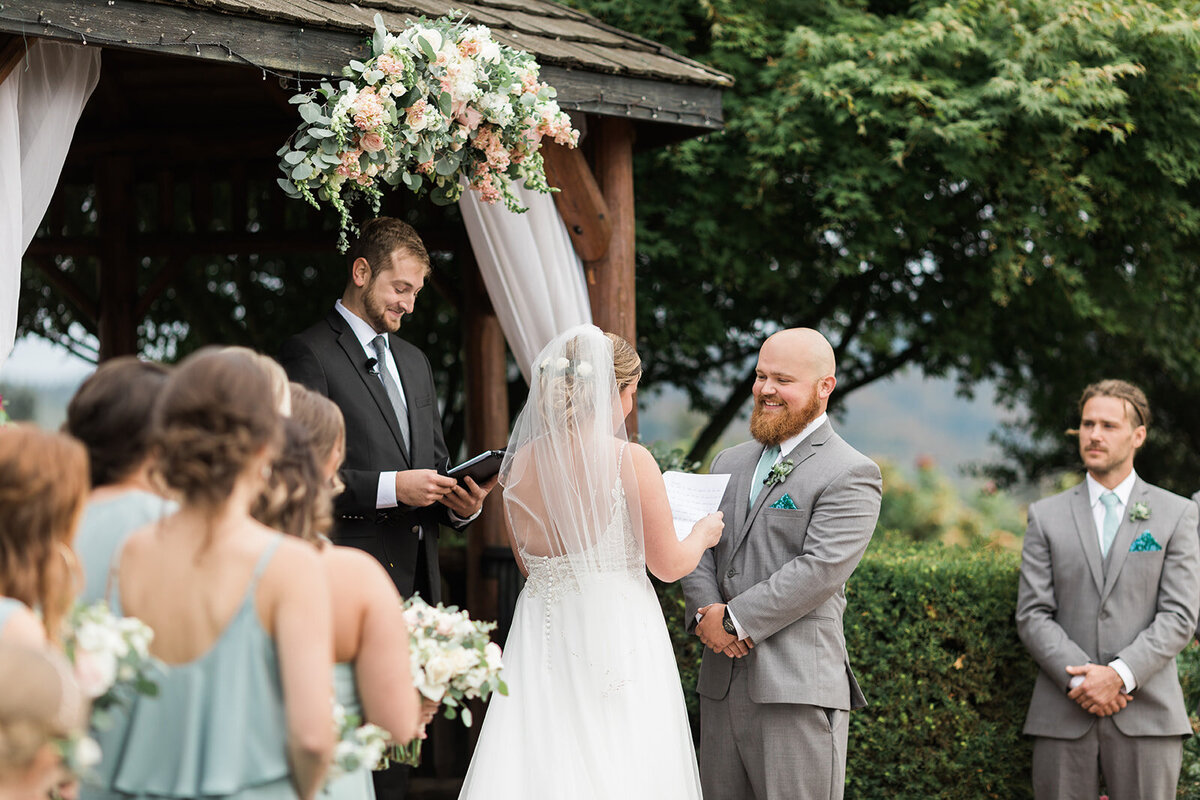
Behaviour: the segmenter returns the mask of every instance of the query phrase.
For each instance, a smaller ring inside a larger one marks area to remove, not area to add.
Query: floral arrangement
[[[116,617],[104,601],[89,605],[77,604],[67,618],[64,641],[66,654],[73,666],[76,679],[82,692],[92,701],[91,727],[104,730],[110,723],[109,708],[127,702],[135,693],[154,697],[158,692],[157,684],[149,677],[158,667],[158,662],[148,653],[154,631],[134,617]]]
[[[511,211],[524,211],[512,189],[512,181],[522,180],[528,189],[549,193],[539,148],[543,135],[574,148],[579,135],[555,100],[556,90],[539,80],[539,66],[531,55],[497,43],[484,25],[467,26],[459,11],[432,21],[422,17],[397,35],[389,34],[377,13],[370,60],[350,62],[337,89],[326,81],[316,90],[291,97],[303,121],[278,153],[284,176],[278,183],[291,198],[302,198],[318,209],[323,200],[339,212],[341,225],[339,248],[344,252],[352,225],[347,204],[356,194],[370,201],[376,214],[384,186],[404,186],[417,193],[429,191],[434,202],[447,205],[460,199],[464,182],[490,204],[502,199]]]
[[[1147,503],[1140,501],[1132,504],[1129,514],[1130,521],[1148,520],[1151,514],[1149,506]]]
[[[378,769],[386,764],[386,755],[391,744],[390,734],[382,728],[371,723],[363,724],[359,715],[347,714],[341,705],[335,703],[333,710],[337,742],[332,763],[326,777],[327,786],[344,775],[366,768],[372,770]]]
[[[405,616],[410,632],[411,669],[416,687],[423,698],[443,704],[445,717],[451,720],[460,716],[465,727],[472,725],[472,716],[464,701],[476,698],[486,700],[494,690],[506,696],[509,691],[500,676],[502,667],[500,647],[490,640],[489,632],[495,628],[496,624],[472,620],[467,613],[454,607],[430,606],[417,595],[405,602]],[[405,748],[396,748],[395,760],[415,766],[419,762],[421,739],[416,739]]]
[[[790,459],[785,459],[775,464],[771,469],[767,477],[763,481],[765,488],[770,488],[782,482],[794,469],[794,462]]]

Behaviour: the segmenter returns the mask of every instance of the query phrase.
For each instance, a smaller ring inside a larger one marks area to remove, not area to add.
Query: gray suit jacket
[[[694,629],[697,608],[716,602],[727,603],[736,619],[756,645],[746,657],[749,696],[754,702],[806,704],[844,710],[861,707],[866,702],[850,668],[843,631],[844,585],[866,551],[880,511],[881,475],[876,464],[849,446],[826,422],[785,457],[796,466],[783,482],[762,490],[753,507],[748,509],[750,483],[763,448],[754,440],[721,452],[713,462],[711,472],[732,474],[721,505],[726,525],[721,543],[706,552],[695,571],[683,580],[689,629]],[[705,649],[697,689],[702,696],[719,700],[728,693],[733,659]],[[796,509],[770,507],[787,494]]]
[[[1067,665],[1106,664],[1119,656],[1132,671],[1137,685],[1132,702],[1112,717],[1116,727],[1128,736],[1187,735],[1191,733],[1174,657],[1187,645],[1196,630],[1200,595],[1200,543],[1197,536],[1198,512],[1195,503],[1137,479],[1125,514],[1106,561],[1102,559],[1086,483],[1031,505],[1023,548],[1016,620],[1019,636],[1040,667],[1024,729],[1030,735],[1068,739],[1080,738],[1097,719],[1068,698]],[[1149,519],[1132,521],[1129,510],[1140,501],[1150,509]],[[1131,547],[1141,540],[1151,547],[1140,546],[1131,553]]]

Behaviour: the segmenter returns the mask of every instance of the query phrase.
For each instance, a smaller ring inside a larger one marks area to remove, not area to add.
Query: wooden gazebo
[[[329,234],[293,217],[300,212],[276,187],[276,151],[298,120],[287,100],[301,80],[338,76],[352,58],[365,58],[376,12],[393,31],[417,16],[439,17],[452,7],[466,12],[470,22],[489,26],[498,41],[535,54],[562,107],[576,115],[588,131],[580,151],[547,147],[547,168],[560,210],[586,270],[595,323],[634,339],[634,149],[658,146],[721,128],[721,94],[729,77],[575,10],[543,0],[480,0],[453,4],[435,0],[160,0],[19,0],[0,6],[0,82],[42,38],[104,48],[100,80],[79,124],[44,231],[26,252],[24,269],[36,269],[57,296],[98,331],[100,358],[136,352],[138,326],[157,297],[182,285],[194,255],[318,254],[332,249]],[[505,444],[508,424],[505,343],[477,273],[466,278],[467,444],[472,451]],[[471,528],[466,569],[467,603],[481,616],[498,612],[496,571],[488,568],[488,554],[503,554],[504,537],[494,512]],[[72,231],[60,222],[81,200],[69,187],[90,186],[91,223]],[[432,248],[462,251],[466,237],[431,230]],[[180,204],[187,204],[191,224],[181,228],[175,221]],[[72,267],[84,258],[95,267],[86,272]]]

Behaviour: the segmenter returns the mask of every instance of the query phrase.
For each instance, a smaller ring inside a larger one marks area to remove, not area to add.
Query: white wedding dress
[[[502,474],[512,534],[528,572],[504,651],[504,677],[509,695],[493,694],[459,800],[701,800],[700,780],[676,662],[659,602],[648,579],[637,504],[636,483],[628,462],[623,463],[625,440],[613,440],[611,411],[601,409],[596,416],[607,415],[607,445],[587,445],[587,481],[569,475],[570,491],[555,484],[578,463],[563,455],[579,437],[555,439],[538,428],[530,458],[542,471],[517,462]],[[544,426],[546,414],[533,420]],[[524,478],[524,489],[513,488]]]

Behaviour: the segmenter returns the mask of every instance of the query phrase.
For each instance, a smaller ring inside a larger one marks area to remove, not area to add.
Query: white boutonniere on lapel
[[[791,459],[785,459],[775,464],[772,468],[763,482],[766,490],[782,482],[793,470],[795,465]]]
[[[1129,515],[1130,521],[1148,520],[1151,515],[1151,511],[1147,503],[1138,501],[1140,502],[1133,503],[1130,509]]]

